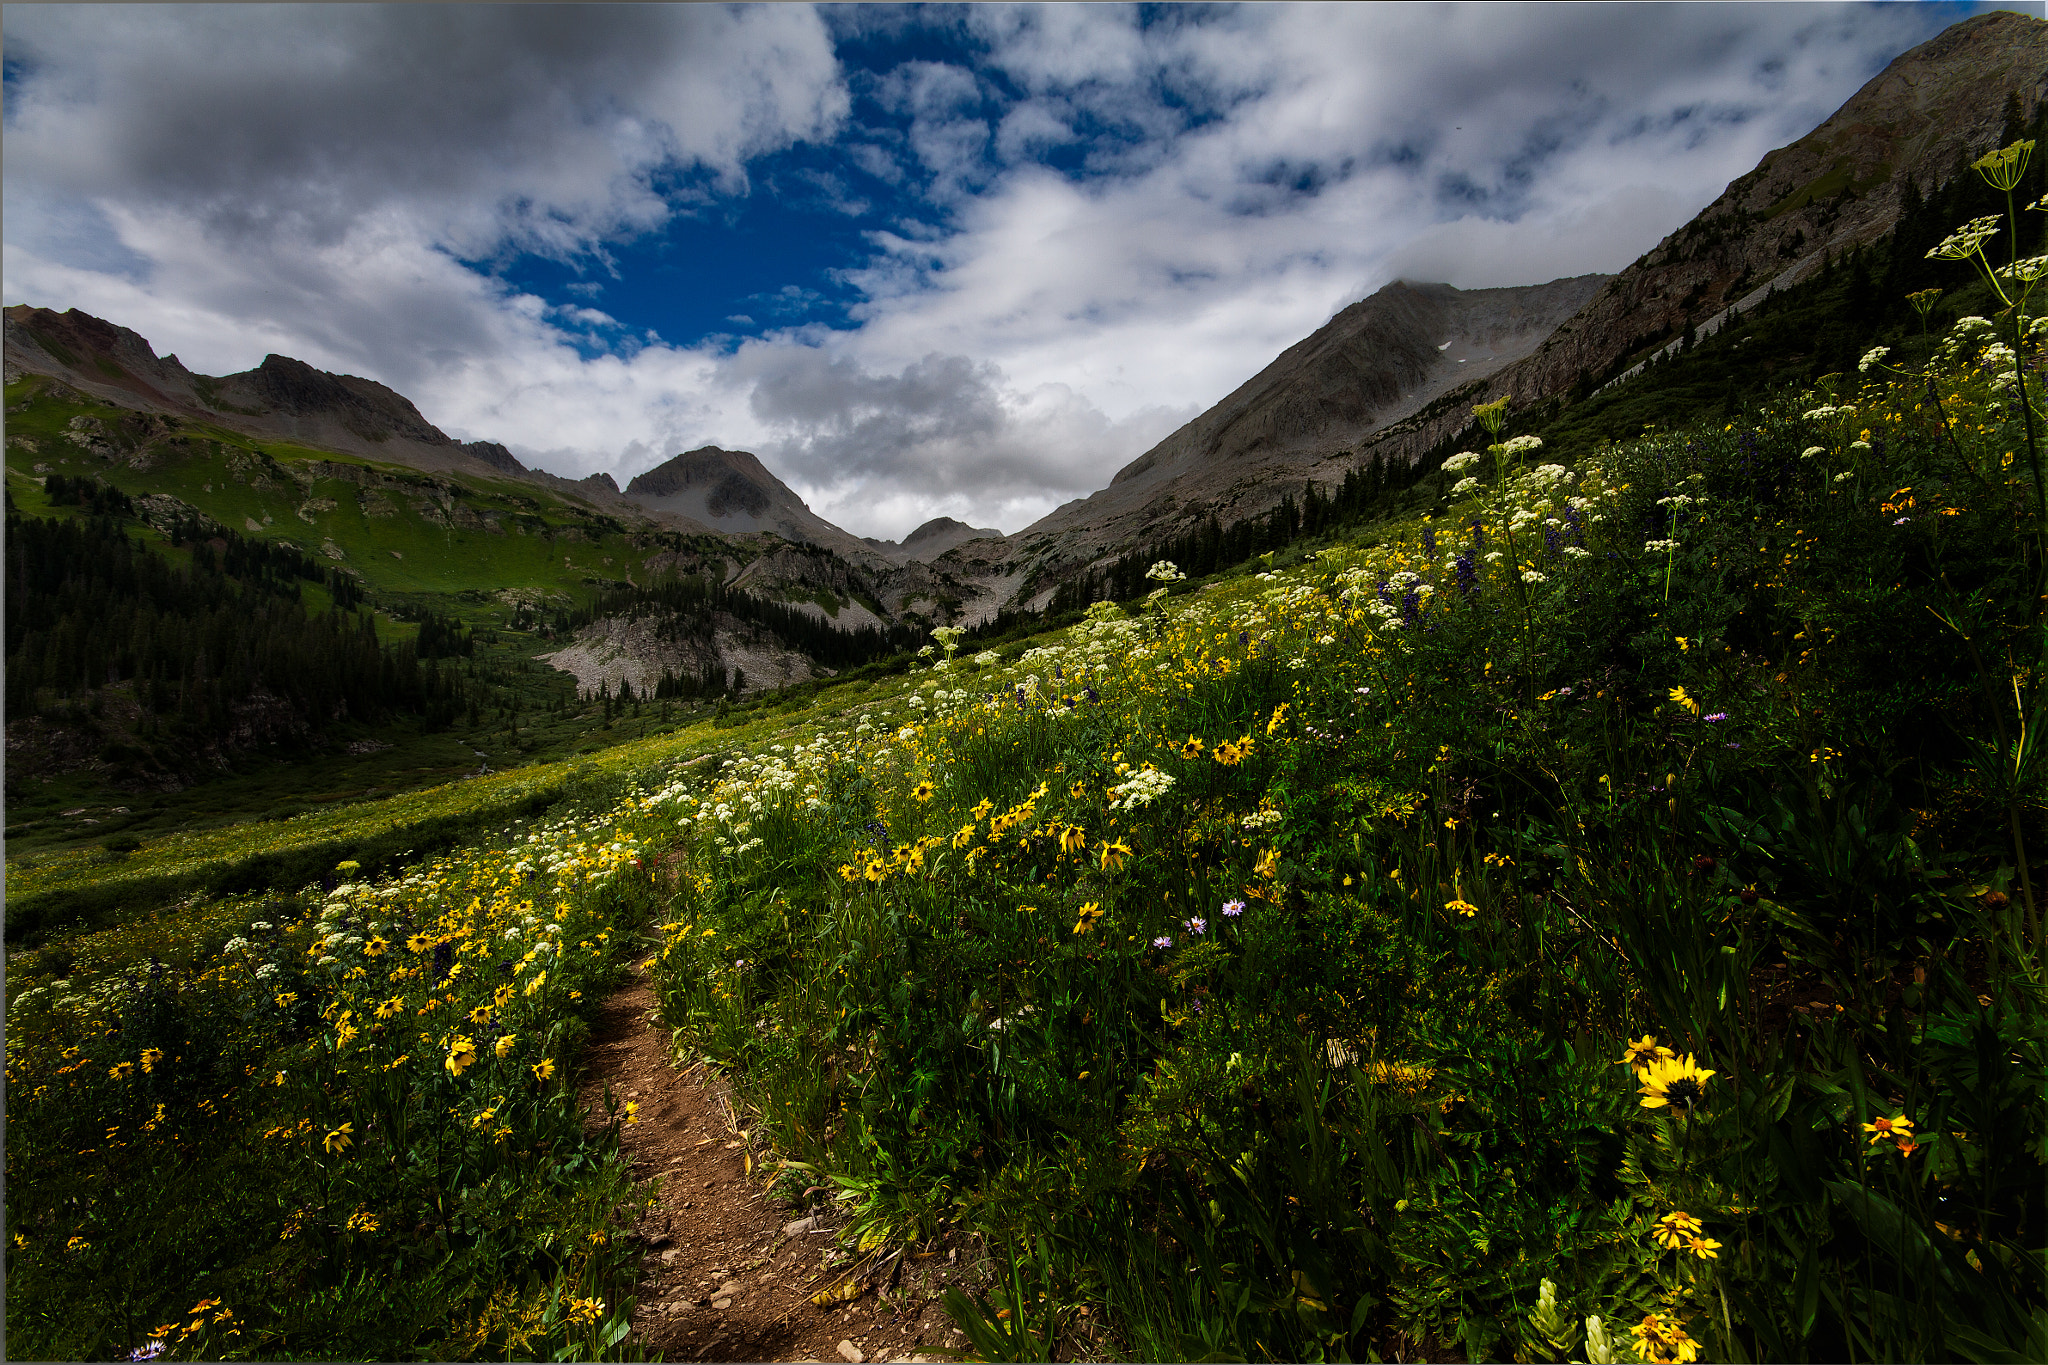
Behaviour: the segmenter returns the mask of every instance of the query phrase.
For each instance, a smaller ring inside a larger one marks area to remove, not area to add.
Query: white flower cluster
[[[1124,782],[1110,788],[1108,794],[1111,798],[1109,809],[1113,811],[1133,810],[1150,804],[1166,794],[1175,783],[1175,778],[1148,765],[1134,774]]]
[[[1999,232],[1999,215],[1989,215],[1975,219],[1954,232],[1940,244],[1926,253],[1928,259],[1963,260],[1977,253],[1985,242]]]
[[[1945,361],[1954,362],[1996,334],[1995,326],[1989,319],[1979,316],[1971,315],[1960,318],[1952,326],[1942,343],[1941,354]]]
[[[1185,580],[1186,575],[1171,561],[1162,560],[1153,564],[1144,574],[1147,579],[1166,584]]]
[[[1481,457],[1476,453],[1462,452],[1445,459],[1441,467],[1446,472],[1457,473],[1468,469],[1479,462]]]

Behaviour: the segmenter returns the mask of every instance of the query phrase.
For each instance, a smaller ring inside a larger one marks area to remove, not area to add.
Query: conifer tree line
[[[33,714],[62,699],[93,698],[108,685],[132,682],[148,734],[167,727],[173,736],[210,744],[230,738],[237,726],[236,708],[260,693],[280,700],[311,730],[342,720],[376,722],[411,714],[445,725],[461,707],[464,687],[455,675],[422,665],[412,642],[381,646],[354,580],[288,545],[246,539],[228,530],[186,540],[191,562],[182,569],[129,533],[129,525],[113,514],[59,519],[26,517],[9,501],[6,519],[6,706],[11,717]],[[60,489],[65,505],[115,506],[105,494],[71,487],[96,481],[76,479]],[[327,587],[336,607],[309,614],[301,598],[306,581]]]

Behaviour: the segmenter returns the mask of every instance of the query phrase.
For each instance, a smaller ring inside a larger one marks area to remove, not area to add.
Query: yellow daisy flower
[[[1704,1098],[1704,1082],[1718,1072],[1698,1067],[1689,1053],[1681,1058],[1665,1058],[1654,1061],[1639,1072],[1638,1077],[1643,1083],[1640,1089],[1642,1108],[1673,1107],[1689,1112]]]

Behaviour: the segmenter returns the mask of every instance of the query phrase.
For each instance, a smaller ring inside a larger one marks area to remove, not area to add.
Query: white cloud
[[[1758,161],[1829,114],[1885,60],[1941,27],[1946,10],[1802,5],[1263,6],[1140,13],[1122,6],[974,7],[963,12],[688,6],[35,6],[10,8],[4,265],[6,301],[81,308],[135,329],[202,372],[249,368],[268,350],[391,383],[454,436],[493,439],[559,473],[631,475],[698,443],[754,449],[821,513],[858,533],[897,536],[937,513],[1012,529],[1085,492],[1349,303],[1397,275],[1481,288],[1622,267]],[[751,163],[800,141],[830,143],[844,173],[802,169],[777,188],[850,216],[867,212],[875,178],[905,193],[852,282],[864,293],[847,332],[805,323],[818,294],[796,283],[732,304],[787,331],[679,346],[615,321],[632,280],[567,286],[574,303],[518,294],[465,262],[531,250],[610,275],[608,245],[724,195],[766,191]],[[844,73],[831,36],[927,25],[971,38],[952,59]]]

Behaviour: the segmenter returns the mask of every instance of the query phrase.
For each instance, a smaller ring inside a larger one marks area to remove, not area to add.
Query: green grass
[[[288,541],[319,557],[329,542],[341,549],[344,563],[375,593],[479,594],[493,613],[502,607],[494,595],[511,583],[567,606],[587,600],[595,586],[645,574],[645,558],[664,546],[623,532],[612,520],[541,489],[483,473],[431,475],[403,466],[276,441],[258,441],[200,421],[180,422],[175,440],[148,443],[152,468],[135,469],[125,457],[112,460],[81,450],[66,439],[70,421],[85,416],[115,427],[124,413],[112,406],[53,398],[33,375],[9,385],[9,491],[27,513],[49,516],[53,511],[33,488],[34,470],[100,479],[134,496],[156,493],[177,497],[225,526],[253,537]],[[322,466],[351,468],[390,486],[373,489],[319,471]],[[495,521],[497,531],[445,524],[449,519]],[[35,442],[32,451],[13,438]]]
[[[2040,715],[2039,552],[2026,467],[2000,464],[2019,429],[1978,372],[1947,378],[1959,447],[1920,401],[1924,381],[1803,395],[1791,407],[1623,443],[1552,478],[1527,467],[1439,519],[1392,525],[1283,574],[1248,575],[1042,639],[989,670],[912,675],[947,695],[906,730],[905,711],[727,767],[713,790],[677,798],[679,867],[658,971],[665,1015],[724,1068],[786,1158],[789,1189],[830,1178],[849,1193],[861,1248],[916,1241],[963,1220],[1001,1247],[1007,1282],[984,1303],[953,1306],[985,1356],[1030,1358],[1104,1310],[1133,1358],[1590,1358],[1589,1317],[1626,1353],[1643,1321],[1715,1358],[1985,1358],[2025,1349],[2044,1311],[2039,1030],[2048,939],[2018,855],[2048,836],[2048,790],[1995,777],[2003,696]],[[1691,1108],[1645,1107],[1667,1080],[1619,1062],[1631,1046],[1669,1048]],[[1482,558],[1507,544],[1516,509],[1534,510],[1511,553],[1543,576],[1527,583]],[[1407,629],[1400,621],[1404,572],[1437,589]],[[1971,651],[1919,624],[1931,606],[1970,633]],[[1912,1146],[1864,1127],[1903,1116],[1923,1137]]]
[[[151,836],[120,857],[79,849],[9,866],[10,914],[43,914],[42,942],[9,958],[9,1336],[21,1354],[104,1358],[161,1338],[175,1357],[616,1356],[638,1248],[615,1232],[637,1206],[611,1128],[587,1132],[563,1083],[589,1005],[643,954],[679,1041],[727,1075],[781,1195],[837,1189],[854,1250],[873,1255],[959,1225],[984,1234],[1002,1272],[990,1295],[949,1305],[983,1357],[1599,1359],[2030,1359],[2046,1343],[2048,932],[2040,896],[2048,781],[2028,738],[2048,723],[2038,457],[1995,371],[1959,363],[1840,379],[1767,406],[1580,451],[1570,468],[1499,442],[1448,507],[1243,568],[946,663],[753,702],[574,759],[263,823]],[[517,682],[518,643],[474,661]],[[548,743],[605,739],[564,723]]]

